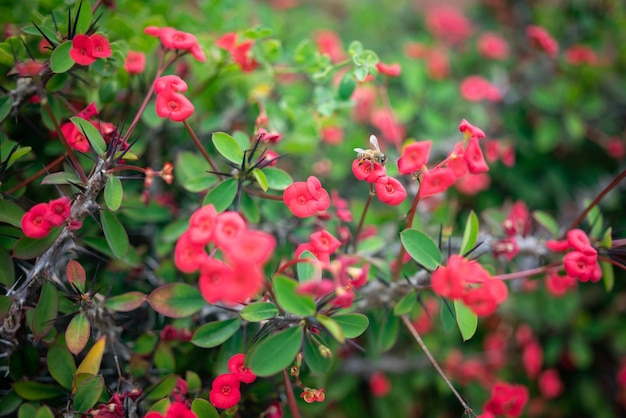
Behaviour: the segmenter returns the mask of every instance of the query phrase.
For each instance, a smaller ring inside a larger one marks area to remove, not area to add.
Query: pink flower
[[[577,286],[577,282],[576,278],[571,277],[568,275],[559,275],[558,271],[553,270],[548,273],[545,280],[545,284],[546,288],[551,295],[555,297],[559,297],[564,295],[570,290],[575,288]]]
[[[200,268],[200,275],[198,283],[200,292],[206,301],[211,304],[227,299],[228,287],[233,279],[234,274],[232,268],[227,264],[219,260],[207,256],[202,264]]]
[[[476,137],[479,139],[485,138],[484,132],[479,128],[469,123],[466,119],[462,119],[459,125],[459,131],[463,133],[465,140],[472,137]]]
[[[159,78],[155,80],[154,85],[155,94],[159,94],[166,91],[177,92],[186,92],[188,88],[186,82],[176,75],[166,75]]]
[[[404,140],[406,132],[404,128],[391,111],[381,108],[373,111],[372,113],[370,123],[380,131],[384,139],[391,143],[399,145]]]
[[[425,164],[427,164],[432,141],[424,141],[414,142],[404,146],[402,150],[402,154],[398,162],[398,168],[400,173],[405,174],[409,174],[417,172],[421,170]]]
[[[199,245],[192,242],[190,237],[190,233],[187,231],[180,236],[175,246],[174,253],[174,261],[177,268],[184,273],[192,273],[198,270],[204,261],[208,256],[205,251],[203,245]]]
[[[555,39],[543,28],[539,26],[534,25],[530,25],[526,27],[526,34],[528,39],[530,43],[546,52],[548,56],[552,58],[556,58],[558,53],[559,46]]]
[[[245,354],[236,354],[231,357],[228,362],[228,369],[240,382],[249,384],[255,381],[257,376],[244,365],[245,358]]]
[[[369,183],[374,183],[381,177],[386,176],[386,170],[385,166],[379,164],[371,161],[368,159],[362,160],[358,158],[353,160],[352,167],[352,171],[355,177],[359,180],[363,180]]]
[[[60,198],[53,200],[48,203],[48,210],[47,217],[49,222],[54,226],[61,226],[70,216],[71,210],[70,203],[70,199],[67,195]]]
[[[240,381],[232,374],[222,374],[215,379],[212,384],[212,388],[209,394],[209,399],[212,405],[216,407],[216,408],[225,409],[231,408],[237,404],[241,398],[240,387]]]
[[[527,374],[531,379],[537,376],[543,364],[543,351],[539,343],[534,340],[529,341],[523,349],[522,356],[522,360],[525,370]]]
[[[431,284],[434,292],[443,298],[457,299],[461,298],[465,290],[466,283],[464,278],[466,270],[466,261],[463,257],[456,255],[451,255],[446,266],[441,266],[432,273]]]
[[[245,221],[239,213],[231,211],[218,214],[216,218],[214,227],[213,238],[217,247],[225,251],[228,251],[231,245],[236,245],[235,239],[237,239],[240,234],[244,233],[247,229]]]
[[[456,177],[451,168],[437,168],[423,173],[419,191],[421,197],[428,197],[445,191],[456,182]]]
[[[341,127],[337,126],[326,126],[321,129],[321,140],[329,144],[334,145],[341,144],[344,139],[344,133]]]
[[[473,136],[469,141],[463,157],[467,164],[469,172],[473,174],[477,174],[489,171],[489,168],[485,160],[477,137]]]
[[[340,241],[326,230],[322,230],[311,234],[310,239],[311,244],[315,250],[321,252],[325,252],[331,254],[341,246],[341,241]]]
[[[509,50],[508,43],[500,36],[491,32],[487,32],[480,36],[477,43],[479,53],[484,57],[497,60],[501,60],[507,58],[509,54]]]
[[[472,29],[469,20],[457,9],[449,6],[441,5],[433,8],[426,13],[426,25],[429,31],[436,37],[448,43],[460,43],[464,41],[471,35]]]
[[[338,62],[345,59],[346,55],[343,49],[341,40],[336,33],[328,30],[320,30],[315,33],[314,38],[315,42],[320,53],[328,55],[332,62]]]
[[[496,383],[492,389],[491,397],[487,403],[485,404],[484,411],[495,415],[503,415],[508,418],[515,418],[521,415],[524,407],[528,400],[529,395],[528,390],[524,385],[516,385],[504,383]]]
[[[129,51],[126,58],[124,66],[125,70],[130,74],[139,74],[143,72],[145,68],[146,59],[144,52],[134,51]]]
[[[391,390],[391,383],[384,373],[380,372],[376,372],[372,374],[369,380],[370,391],[374,397],[382,397],[388,394]]]
[[[74,62],[80,65],[89,65],[96,61],[97,57],[93,56],[93,51],[94,47],[92,39],[86,35],[81,34],[75,36],[72,40],[72,47],[70,50],[70,56]]]
[[[396,63],[390,64],[385,64],[381,62],[375,65],[379,73],[390,77],[397,77],[399,76],[401,72],[401,68],[400,64]]]
[[[175,122],[180,122],[185,120],[191,116],[194,111],[194,106],[186,97],[179,93],[174,92],[170,90],[165,90],[157,95],[156,102],[155,101],[156,112],[159,117],[168,118]]]
[[[197,415],[193,412],[183,403],[179,401],[175,401],[170,404],[165,414],[158,412],[153,411],[146,414],[144,418],[197,418]],[[98,416],[108,416],[106,415],[98,414]]]
[[[235,242],[233,242],[223,249],[226,254],[227,259],[240,263],[249,263],[261,265],[267,262],[271,256],[276,246],[276,242],[273,236],[263,231],[244,230],[236,236]]]
[[[572,46],[565,51],[565,59],[569,64],[574,65],[598,65],[598,59],[596,54],[594,50],[587,46],[578,44]]]
[[[195,36],[195,35],[181,31],[171,27],[167,27],[161,28],[153,26],[149,26],[144,29],[144,33],[149,34],[147,35],[158,37],[163,47],[170,49],[182,50],[190,52],[195,59],[201,62],[206,61],[206,58],[199,45]]]
[[[559,396],[563,391],[563,384],[560,378],[557,370],[552,368],[553,369],[548,369],[541,373],[538,380],[540,392],[545,399],[551,399]]]
[[[396,178],[389,176],[384,176],[377,179],[375,185],[376,195],[380,201],[389,205],[394,206],[398,205],[403,202],[407,195],[407,193],[403,185]]]
[[[283,200],[285,204],[294,215],[298,217],[309,217],[320,211],[325,211],[330,205],[330,197],[317,178],[311,175],[306,182],[296,182],[289,186],[285,190],[283,194]]]
[[[90,36],[93,47],[91,51],[92,57],[99,58],[106,58],[110,57],[112,53],[109,41],[102,35],[98,34],[94,34]]]
[[[194,212],[191,217],[189,223],[190,223],[188,231],[190,241],[194,244],[205,245],[212,241],[217,215],[215,208],[212,204],[204,206]]]
[[[260,64],[253,58],[251,50],[254,43],[255,42],[251,40],[247,40],[235,46],[231,51],[231,56],[234,62],[239,65],[242,71],[246,72],[250,72],[256,69]]]
[[[91,148],[89,142],[83,133],[71,122],[67,122],[61,126],[61,130],[69,146],[74,149],[81,152],[88,152]]]
[[[488,80],[480,76],[473,75],[465,78],[462,82],[460,88],[461,95],[465,100],[472,101],[476,101],[487,100],[493,102],[501,101],[502,95],[498,88],[490,83]]]
[[[52,226],[48,218],[49,207],[47,203],[39,203],[31,208],[29,211],[24,214],[21,220],[21,227],[25,236],[32,238],[42,238],[48,235]]]

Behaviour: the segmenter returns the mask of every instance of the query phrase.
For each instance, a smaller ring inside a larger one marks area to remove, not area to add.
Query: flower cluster
[[[234,355],[229,359],[228,364],[229,373],[220,375],[213,381],[211,390],[209,394],[209,399],[213,406],[223,409],[233,408],[241,399],[240,384],[244,383],[248,384],[254,382],[257,376],[245,366],[245,355],[240,353]]]
[[[374,185],[376,195],[380,201],[389,205],[396,206],[403,202],[407,195],[406,190],[399,180],[386,174],[386,167],[370,155],[364,154],[352,162],[352,172],[358,180],[365,181]],[[372,134],[370,141],[377,140]]]
[[[149,26],[144,29],[144,33],[151,36],[158,37],[163,47],[169,49],[187,51],[199,62],[206,62],[206,57],[198,43],[195,35],[175,29],[171,27],[165,27],[161,28],[153,26]]]
[[[44,203],[40,203],[34,206],[27,212],[23,216],[21,220],[21,227],[25,236],[32,238],[42,238],[48,235],[48,234],[53,227],[61,226],[69,220],[71,213],[70,198],[66,196]],[[74,230],[80,228],[80,222],[71,222],[70,225]]]
[[[562,241],[549,240],[546,245],[551,251],[566,251],[572,249],[564,257],[564,268],[567,275],[582,282],[588,282],[586,281],[596,282],[600,280],[602,276],[602,271],[598,262],[598,255],[597,251],[591,244],[588,237],[585,232],[579,229],[573,229],[567,232],[567,238]]]
[[[232,60],[245,72],[253,72],[260,64],[253,58],[251,50],[254,44],[254,40],[246,40],[242,42],[237,42],[237,34],[233,32],[224,35],[215,42],[216,46],[227,51],[230,55]]]
[[[423,141],[408,143],[403,147],[402,154],[398,162],[399,172],[403,174],[412,174],[423,171],[419,193],[421,197],[428,197],[443,192],[456,183],[457,180],[469,173],[475,175],[483,173],[489,170],[478,141],[485,136],[484,132],[463,119],[458,128],[464,135],[464,140],[456,144],[454,150],[440,163],[431,170],[426,167],[429,156],[431,141]]]
[[[521,415],[524,407],[527,402],[529,397],[528,388],[522,385],[509,384],[505,383],[496,383],[492,389],[490,398],[484,406],[484,412],[478,417],[483,418],[494,418],[500,415],[510,418],[514,418]]]
[[[530,226],[530,217],[528,209],[524,202],[518,201],[513,204],[506,218],[502,223],[502,229],[506,237],[495,242],[492,247],[495,257],[504,256],[507,261],[511,261],[519,252],[519,248],[517,240],[518,235],[523,237],[528,233]]]
[[[91,64],[99,58],[106,58],[110,57],[112,53],[109,41],[103,35],[97,34],[87,35],[81,34],[75,36],[72,40],[72,46],[69,53],[70,57],[77,64],[86,66]]]
[[[460,300],[479,316],[487,316],[494,312],[500,304],[508,298],[508,289],[502,281],[494,279],[489,272],[482,267],[478,262],[467,259],[459,255],[451,255],[448,260],[447,266],[441,266],[433,272],[431,282],[433,291],[440,296],[455,300]]]
[[[134,389],[132,390],[121,394],[119,393],[114,393],[108,402],[100,404],[97,408],[93,408],[88,411],[89,416],[92,416],[100,418],[123,418],[127,416],[124,406],[126,398],[129,398],[132,402],[136,402],[139,397],[141,396],[143,391],[140,389]],[[147,417],[156,418],[163,416],[161,414],[155,415],[157,413],[150,413],[145,416]],[[196,416],[174,415],[177,417],[187,418],[191,418]],[[165,416],[168,418],[175,416],[171,414]]]
[[[293,215],[303,218],[309,217],[319,212],[322,212],[328,209],[330,205],[330,197],[327,191],[322,187],[321,183],[317,177],[311,176],[304,182],[294,182],[283,191],[283,200],[285,204],[289,209]]]
[[[190,218],[189,227],[179,238],[175,247],[175,263],[178,269],[186,273],[200,271],[199,286],[202,295],[208,303],[224,302],[229,303],[238,303],[256,295],[262,288],[264,283],[263,266],[270,256],[276,244],[272,235],[261,231],[248,230],[245,221],[239,213],[230,211],[217,214],[214,206],[210,204],[195,211]],[[212,247],[211,256],[206,251],[208,245]],[[222,259],[216,257],[216,249],[220,252]]]
[[[168,75],[156,79],[154,83],[154,89],[157,96],[155,104],[157,116],[164,118],[168,118],[173,121],[178,122],[186,120],[194,111],[194,106],[181,92],[187,91],[187,84],[179,77],[175,75]]]

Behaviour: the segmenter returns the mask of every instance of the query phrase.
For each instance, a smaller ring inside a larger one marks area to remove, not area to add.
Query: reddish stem
[[[532,269],[524,270],[512,273],[504,274],[493,276],[494,279],[503,280],[510,280],[527,277],[540,274],[546,273],[546,272],[562,265],[562,261],[557,261],[550,264],[536,268]]]
[[[283,369],[282,373],[289,407],[293,418],[300,418],[300,414],[297,406],[296,401],[290,379],[288,374],[287,369]]]
[[[366,214],[373,199],[374,194],[375,196],[374,185],[370,183],[370,191],[363,210],[361,215],[359,223],[354,235],[354,252],[356,253],[358,242],[359,236],[361,232],[363,227]]]
[[[29,177],[7,191],[6,194],[10,194],[29,184],[36,179],[42,175],[48,172],[62,162],[65,158],[67,154],[65,153],[58,157],[53,161]]]
[[[210,156],[201,143],[199,139],[188,122],[187,120],[183,120],[183,124],[194,142],[196,146],[201,153],[209,164],[214,172],[219,172],[216,166],[212,160]]]

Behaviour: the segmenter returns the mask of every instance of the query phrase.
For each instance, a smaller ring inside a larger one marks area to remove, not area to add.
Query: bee
[[[378,143],[377,136],[371,135],[369,140],[370,144],[370,149],[355,148],[354,151],[357,152],[357,156],[360,160],[360,165],[365,159],[369,160],[372,167],[374,163],[384,166],[388,159],[386,155],[381,151]]]

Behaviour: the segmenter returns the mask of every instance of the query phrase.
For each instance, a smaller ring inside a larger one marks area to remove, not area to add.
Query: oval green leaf
[[[21,228],[21,220],[25,212],[23,209],[16,204],[10,201],[4,199],[0,199],[0,222],[7,223],[16,227]]]
[[[220,183],[211,190],[210,190],[203,202],[203,206],[210,204],[214,205],[217,212],[223,212],[229,207],[235,198],[237,191],[237,181],[233,178],[229,178]]]
[[[163,315],[174,318],[183,318],[188,317],[200,311],[206,304],[198,289],[189,285],[181,283],[172,283],[160,287],[154,290],[146,299],[152,308]]]
[[[45,252],[53,243],[61,233],[62,228],[54,228],[47,236],[40,239],[25,237],[21,238],[16,244],[13,250],[13,256],[14,258],[26,260],[36,258]]]
[[[7,95],[1,98],[0,99],[0,122],[4,121],[4,120],[9,114],[12,108],[13,104],[12,97],[9,95]]]
[[[353,74],[351,72],[347,72],[342,78],[338,88],[338,99],[342,101],[350,99],[357,85],[356,81]]]
[[[67,73],[59,73],[53,75],[46,84],[46,91],[50,93],[51,92],[55,92],[61,90],[65,85],[69,77]]]
[[[533,218],[541,225],[545,228],[551,233],[553,237],[559,236],[559,226],[557,221],[551,216],[547,213],[543,211],[533,211],[532,214]]]
[[[69,282],[80,291],[85,292],[86,273],[84,268],[78,261],[74,260],[69,260],[66,266],[66,276]]]
[[[257,168],[256,168],[252,170],[252,174],[255,179],[261,188],[264,192],[268,190],[268,181],[263,171]]]
[[[75,355],[81,352],[88,342],[90,334],[90,324],[85,313],[81,312],[74,316],[68,325],[65,334],[65,338],[67,346],[71,353]]]
[[[72,42],[73,41],[69,40],[62,43],[55,48],[51,55],[50,60],[50,66],[51,70],[55,73],[64,73],[71,69],[74,64],[74,62],[70,56],[69,53],[72,47]]]
[[[123,188],[120,178],[115,176],[110,175],[107,180],[105,187],[104,194],[104,198],[108,208],[112,211],[117,211],[121,205],[123,198]]]
[[[192,401],[191,407],[191,411],[195,413],[197,417],[208,418],[219,418],[219,415],[215,407],[206,400],[201,398],[197,398]]]
[[[304,350],[304,359],[306,364],[314,375],[321,375],[326,373],[332,364],[332,358],[324,357],[321,353],[319,345],[314,341],[313,337],[309,336],[305,337]]]
[[[345,338],[355,338],[361,335],[367,328],[369,324],[369,320],[365,315],[357,313],[352,313],[348,314],[339,314],[332,317],[335,322],[340,326],[343,331]]]
[[[73,183],[80,184],[81,181],[75,174],[67,172],[62,171],[53,173],[47,175],[42,179],[41,184],[48,184],[46,185],[55,184],[69,184]]]
[[[78,116],[70,117],[71,122],[77,127],[79,131],[83,133],[86,137],[94,151],[99,155],[103,155],[106,150],[106,144],[102,136],[96,127],[90,122]]]
[[[315,302],[310,296],[298,294],[296,290],[298,285],[298,282],[284,276],[276,276],[273,281],[273,286],[278,305],[287,312],[304,317],[313,315],[316,311]]]
[[[412,290],[411,292],[406,295],[398,302],[394,308],[394,315],[399,316],[405,315],[410,313],[416,305],[417,303],[416,290]]]
[[[378,346],[381,351],[387,351],[393,347],[397,339],[399,332],[400,319],[394,315],[391,312],[384,317],[383,317],[380,325],[378,337]]]
[[[297,275],[299,282],[304,282],[315,279],[321,279],[321,267],[315,255],[308,250],[301,253],[298,258],[305,260],[312,260],[310,261],[303,261],[299,262],[296,266]]]
[[[125,228],[113,213],[105,210],[100,211],[102,226],[106,240],[111,250],[116,257],[120,259],[123,259],[128,251],[129,245],[129,240]]]
[[[126,293],[109,298],[104,302],[104,306],[107,308],[117,312],[128,312],[136,309],[140,307],[143,303],[146,297],[143,293],[136,291],[132,291]]]
[[[411,257],[418,263],[429,271],[433,271],[441,264],[441,254],[436,244],[432,240],[432,239],[422,232],[414,229],[408,229],[401,232],[401,240],[404,247]]]
[[[36,339],[41,339],[47,335],[54,325],[54,319],[56,318],[58,311],[58,292],[55,286],[50,282],[46,280],[43,284],[39,300],[35,308],[32,323],[32,327],[33,334]]]
[[[268,302],[258,302],[250,304],[241,310],[240,315],[244,320],[251,322],[257,322],[273,318],[278,314],[278,310],[275,304]]]
[[[461,245],[460,252],[461,255],[465,255],[475,246],[478,235],[479,230],[479,226],[478,219],[474,211],[471,211],[468,217],[465,228]]]
[[[0,266],[4,266],[0,270],[0,284],[5,286],[7,289],[12,286],[15,280],[15,274],[14,265],[12,260],[8,252],[3,249],[0,249]],[[0,318],[2,318],[2,314],[0,309]]]
[[[47,365],[49,373],[54,379],[57,382],[64,388],[68,390],[71,390],[76,367],[72,354],[65,347],[58,345],[54,345],[48,350],[47,357]]]
[[[323,315],[317,315],[316,318],[326,329],[330,334],[336,340],[341,343],[345,343],[345,336],[342,328],[335,320],[330,317]]]
[[[52,399],[66,395],[65,392],[55,385],[46,384],[33,381],[19,381],[12,384],[14,391],[23,399],[30,401],[34,401]]]
[[[73,409],[79,412],[85,412],[94,406],[102,394],[104,387],[104,379],[102,375],[80,374],[76,376],[77,389],[73,399]]]
[[[303,330],[302,326],[296,326],[282,331],[262,340],[253,346],[246,357],[247,366],[258,376],[265,377],[275,374],[287,367],[292,363],[302,344]]]
[[[267,184],[269,189],[282,191],[286,189],[290,185],[294,182],[292,178],[286,171],[273,167],[266,167],[262,169],[264,173],[267,180]]]
[[[600,261],[600,265],[602,272],[602,278],[606,291],[609,292],[611,291],[614,285],[615,279],[614,269],[613,265],[605,261]]]
[[[478,323],[478,319],[476,314],[464,304],[459,300],[455,300],[454,304],[456,319],[457,324],[462,336],[464,342],[468,340],[475,334],[477,327]]]
[[[223,132],[216,132],[212,134],[212,141],[214,145],[217,150],[223,157],[232,162],[238,165],[242,164],[244,156],[244,152],[236,140],[231,136]]]
[[[227,320],[210,322],[197,329],[194,333],[191,341],[194,345],[205,348],[209,348],[219,346],[231,337],[239,329],[241,322],[239,318],[233,318]]]

